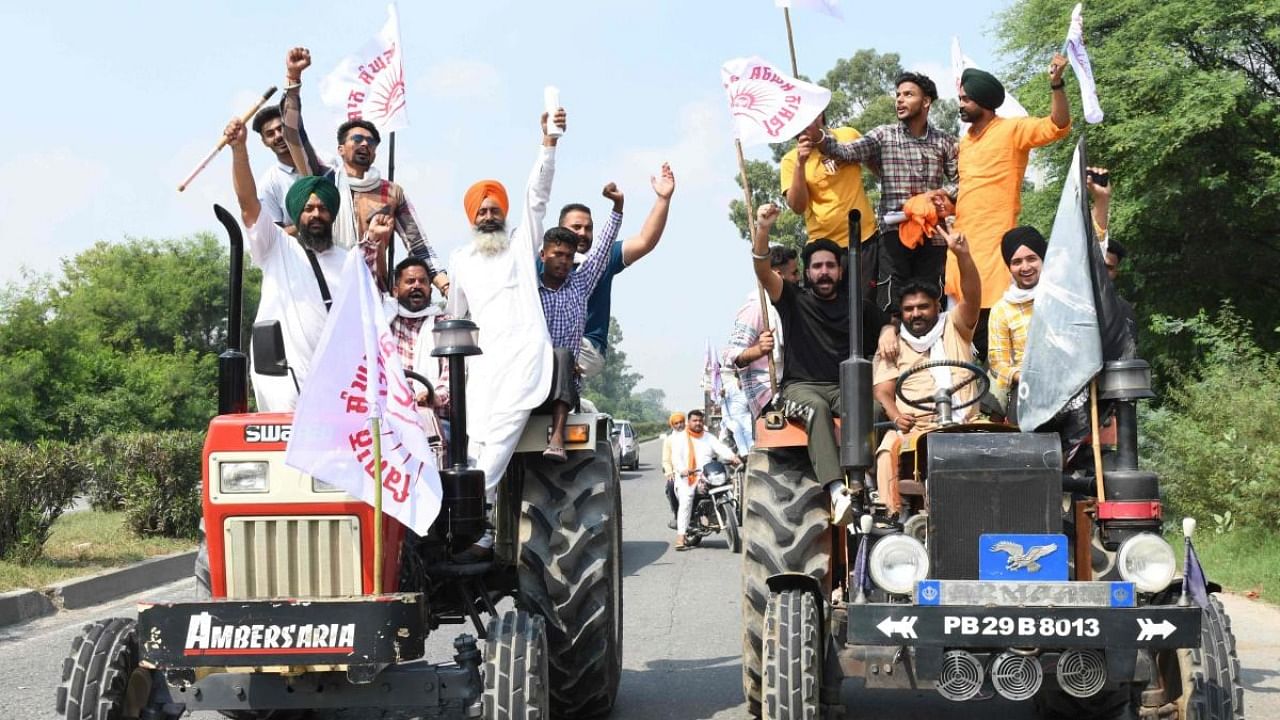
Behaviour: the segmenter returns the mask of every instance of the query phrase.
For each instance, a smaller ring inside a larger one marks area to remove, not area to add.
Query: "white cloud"
[[[454,58],[439,61],[431,65],[427,73],[418,80],[418,87],[422,88],[430,95],[437,98],[483,100],[499,95],[503,84],[499,71],[491,64],[475,60]],[[409,86],[408,92],[414,92],[414,86]]]

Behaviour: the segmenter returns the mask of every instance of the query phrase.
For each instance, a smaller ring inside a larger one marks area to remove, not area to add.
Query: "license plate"
[[[1068,546],[1066,536],[1061,534],[1018,534],[999,533],[981,535],[979,541],[979,580],[1033,581],[1068,581]]]
[[[925,580],[917,583],[915,598],[916,604],[928,606],[1097,607],[1135,607],[1135,596],[1133,584],[1128,582],[1085,581],[1071,582],[935,580]]]

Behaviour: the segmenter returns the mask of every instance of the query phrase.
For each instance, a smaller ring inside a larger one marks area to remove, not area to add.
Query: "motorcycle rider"
[[[674,487],[675,473],[671,464],[671,439],[684,431],[686,423],[685,414],[678,412],[673,412],[669,417],[669,423],[670,431],[663,436],[662,457],[662,470],[665,480],[665,493],[670,506],[672,517],[668,524],[668,528],[673,530],[677,528],[676,519],[678,511],[678,502]]]
[[[726,461],[733,465],[739,465],[742,461],[734,452],[712,434],[705,432],[705,417],[702,409],[694,409],[687,413],[687,426],[683,433],[673,433],[670,439],[670,465],[678,479],[673,482],[678,501],[675,550],[680,551],[687,550],[685,531],[689,524],[698,476],[703,466],[715,458]]]

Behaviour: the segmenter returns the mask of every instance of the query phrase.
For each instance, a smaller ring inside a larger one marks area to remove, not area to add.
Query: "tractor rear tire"
[[[825,593],[829,587],[831,540],[829,495],[813,475],[806,448],[754,449],[748,459],[748,474],[745,485],[743,538],[744,542],[743,603],[743,687],[749,710],[754,717],[760,717],[765,615],[770,595],[767,581],[770,576],[786,572],[804,573],[818,580]]]
[[[1209,606],[1202,613],[1201,647],[1177,651],[1181,673],[1183,694],[1177,701],[1184,720],[1244,720],[1244,689],[1240,677],[1240,667],[1235,640],[1230,621],[1219,599],[1211,594]]]
[[[567,462],[554,464],[535,454],[520,458],[524,466],[519,536],[520,550],[518,565],[519,599],[521,605],[545,620],[550,676],[551,709],[556,717],[574,719],[604,715],[613,708],[622,670],[622,516],[620,483],[609,443],[598,443],[595,452],[570,451]]]
[[[822,646],[822,629],[816,602],[812,593],[801,590],[791,590],[770,595],[765,618],[763,665],[763,717],[769,720],[814,720],[821,716]]]
[[[543,619],[520,610],[506,612],[490,621],[484,650],[482,716],[486,720],[549,720],[550,714],[547,642]]]
[[[56,692],[56,711],[67,720],[120,720],[136,717],[149,697],[151,674],[139,668],[139,650],[135,619],[111,618],[90,623],[84,626],[80,635],[72,639],[71,652],[64,660],[61,682]]]

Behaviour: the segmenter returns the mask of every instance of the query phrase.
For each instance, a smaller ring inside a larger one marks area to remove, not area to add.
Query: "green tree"
[[[1253,325],[1253,338],[1265,349],[1276,350],[1280,337],[1262,331],[1280,323],[1280,308],[1274,301],[1280,288],[1274,269],[1280,261],[1280,220],[1273,209],[1280,200],[1280,6],[1273,0],[1170,0],[1156,4],[1140,0],[1114,0],[1089,6],[1085,21],[1090,57],[1106,119],[1101,125],[1083,125],[1074,79],[1067,75],[1076,133],[1087,133],[1090,162],[1110,168],[1114,190],[1109,233],[1130,250],[1129,266],[1122,278],[1122,291],[1133,299],[1144,327],[1152,314],[1189,318],[1226,298]],[[1000,33],[1014,60],[1010,76],[1021,100],[1033,114],[1048,112],[1049,93],[1043,71],[1067,24],[1071,5],[1048,0],[1019,0],[1000,17]],[[1023,220],[1048,228],[1073,143],[1063,141],[1039,154],[1054,181],[1026,198]],[[1186,363],[1197,353],[1186,336],[1149,336],[1143,352],[1170,367]]]
[[[903,71],[898,53],[880,54],[871,49],[861,49],[850,58],[840,59],[817,84],[832,90],[832,99],[826,111],[826,120],[829,127],[849,126],[864,132],[877,126],[896,122],[894,81]],[[752,191],[752,206],[756,208],[767,202],[787,208],[781,189],[779,162],[795,145],[793,140],[771,146],[772,162],[753,160],[747,161],[747,175]],[[803,218],[789,211],[783,213],[771,233],[778,242],[798,248],[807,240]],[[932,105],[930,120],[941,129],[954,135],[958,130],[958,107],[953,100],[939,100]],[[742,238],[749,238],[744,200],[734,199],[730,204],[730,219],[737,227]],[[879,191],[879,180],[873,173],[864,169],[863,176],[865,186],[874,207]],[[741,189],[741,177],[735,179]]]
[[[659,389],[647,389],[635,394],[635,388],[644,377],[630,368],[625,351],[621,349],[623,334],[616,318],[611,317],[608,337],[609,346],[604,369],[601,374],[586,381],[583,393],[600,411],[614,416],[640,422],[666,420],[665,394]]]

